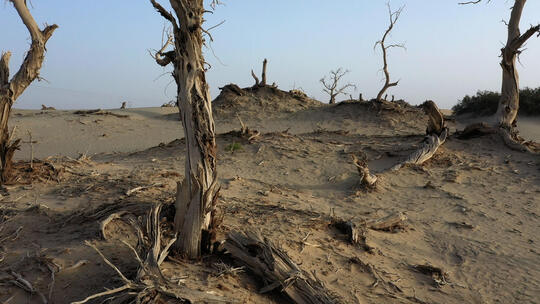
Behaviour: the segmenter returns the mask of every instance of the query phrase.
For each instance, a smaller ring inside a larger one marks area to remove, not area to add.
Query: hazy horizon
[[[259,75],[263,59],[268,58],[268,82],[274,82],[282,89],[302,88],[307,94],[326,103],[328,99],[318,81],[331,70],[340,67],[352,71],[344,79],[359,86],[356,91],[350,91],[355,99],[361,92],[366,99],[374,97],[382,85],[382,61],[380,51],[372,49],[375,41],[379,40],[388,25],[386,1],[359,1],[321,2],[316,5],[311,1],[237,1],[227,0],[212,14],[208,14],[205,27],[212,27],[225,19],[224,24],[212,30],[214,40],[205,51],[206,60],[213,66],[207,73],[213,99],[219,94],[219,88],[231,82],[243,87],[252,85],[251,68]],[[49,82],[34,82],[16,102],[15,108],[34,109],[44,104],[61,109],[88,108],[117,108],[123,100],[131,107],[159,106],[175,97],[176,88],[168,68],[159,67],[146,51],[160,47],[164,19],[155,12],[148,0],[135,1],[119,0],[88,3],[60,0],[50,4],[34,0],[30,9],[39,25],[56,23],[60,26],[47,45],[47,55],[40,75]],[[501,1],[485,4],[461,6],[455,1],[438,2],[426,1],[391,1],[393,10],[407,4],[388,42],[405,42],[407,50],[393,49],[389,55],[389,67],[392,79],[401,82],[387,93],[415,104],[430,98],[444,108],[449,108],[465,95],[475,94],[479,90],[500,91],[500,49],[506,39],[506,26],[500,21],[509,19],[509,3]],[[0,51],[12,51],[11,74],[17,71],[29,44],[29,34],[10,3],[5,1],[0,14],[0,26],[5,29],[0,38]],[[518,65],[522,87],[540,87],[540,39],[533,37],[528,43]],[[540,2],[528,1],[521,22],[522,32],[540,21]]]

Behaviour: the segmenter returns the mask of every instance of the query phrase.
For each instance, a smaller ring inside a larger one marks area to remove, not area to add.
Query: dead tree
[[[356,85],[349,83],[339,87],[339,82],[342,78],[344,76],[350,72],[347,70],[343,70],[341,67],[336,70],[330,71],[329,79],[327,81],[326,76],[320,79],[320,81],[324,87],[323,90],[325,92],[330,96],[329,104],[335,104],[337,96],[341,94],[347,94],[345,92],[348,88],[352,88],[356,89]]]
[[[184,131],[187,150],[185,161],[185,179],[178,183],[176,200],[175,229],[178,234],[178,239],[175,245],[180,254],[191,259],[199,258],[202,252],[210,249],[213,230],[215,209],[219,191],[216,166],[217,154],[217,149],[215,137],[215,129],[209,88],[205,76],[205,62],[202,51],[204,43],[202,25],[204,20],[202,15],[206,12],[202,0],[169,0],[175,16],[154,0],[149,0],[157,12],[172,24],[173,32],[172,38],[155,55],[156,62],[163,67],[171,63],[174,69],[173,76],[177,85],[177,101]],[[174,44],[174,50],[165,52],[166,48],[170,44]]]
[[[253,70],[251,70],[251,74],[255,81],[255,83],[254,87],[263,87],[267,85],[266,72],[267,64],[268,62],[266,58],[263,60],[263,64],[261,76],[261,81],[259,81],[259,79],[256,75]]]
[[[522,13],[527,0],[515,0],[512,9],[510,18],[507,23],[507,40],[506,44],[501,50],[501,58],[502,78],[501,95],[496,115],[499,132],[507,145],[512,148],[523,150],[528,148],[523,145],[524,141],[519,135],[517,128],[517,117],[519,106],[519,76],[516,66],[516,62],[520,53],[522,52],[522,48],[528,39],[535,35],[540,38],[540,24],[530,27],[525,33],[521,34],[519,27]],[[483,0],[478,0],[461,3],[459,4],[474,4],[479,3]]]
[[[393,87],[398,85],[399,81],[391,82],[389,73],[388,69],[387,54],[389,49],[394,48],[405,48],[404,44],[392,44],[386,45],[386,40],[389,35],[397,22],[403,10],[403,6],[396,11],[392,11],[389,3],[387,3],[389,18],[390,23],[381,40],[377,41],[374,46],[374,50],[379,44],[382,51],[383,62],[383,66],[382,70],[386,79],[382,88],[379,92],[376,98],[377,101],[381,101],[384,94],[388,88]]]
[[[433,157],[441,145],[446,141],[449,131],[444,120],[444,116],[433,101],[428,100],[421,105],[428,118],[428,124],[426,130],[426,135],[419,148],[402,161],[390,168],[389,171],[396,171],[407,165],[421,165],[428,160]],[[359,161],[353,154],[353,164],[357,167],[360,177],[360,184],[366,189],[374,189],[378,180],[378,177],[370,172],[366,159]]]
[[[2,53],[0,60],[0,106],[1,110],[0,117],[0,184],[5,182],[10,178],[12,159],[15,150],[19,149],[19,145],[20,139],[12,140],[8,128],[8,121],[12,106],[16,100],[33,81],[37,78],[39,79],[39,72],[42,66],[46,49],[45,45],[55,30],[58,26],[54,24],[47,26],[41,31],[28,8],[25,0],[9,0],[14,6],[17,12],[30,34],[31,38],[31,45],[21,66],[10,80],[9,61],[11,56],[10,52]]]

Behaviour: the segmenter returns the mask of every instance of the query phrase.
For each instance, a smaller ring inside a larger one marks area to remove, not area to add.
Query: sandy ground
[[[496,136],[465,141],[451,137],[431,161],[420,167],[406,167],[397,172],[380,173],[380,183],[376,191],[361,191],[358,185],[358,174],[349,154],[366,155],[371,168],[378,174],[415,149],[423,138],[426,120],[421,112],[379,112],[361,104],[342,104],[334,106],[317,106],[291,111],[268,112],[246,107],[245,111],[233,112],[219,108],[215,110],[219,150],[219,175],[222,186],[221,203],[225,216],[217,238],[224,239],[228,231],[259,229],[263,235],[277,243],[302,269],[315,274],[342,303],[540,303],[540,160],[538,156],[508,150]],[[144,209],[152,202],[172,203],[176,183],[184,174],[183,158],[185,150],[181,128],[175,108],[146,108],[111,111],[128,117],[105,115],[77,115],[70,111],[15,111],[10,123],[25,142],[16,158],[28,160],[33,149],[34,158],[41,159],[54,155],[67,156],[47,159],[61,174],[9,186],[1,201],[0,236],[0,268],[21,274],[52,303],[68,303],[121,284],[118,277],[84,241],[91,240],[127,275],[134,275],[137,265],[129,249],[117,240],[130,234],[119,227],[112,229],[109,241],[100,239],[99,224],[109,213],[131,206]],[[181,283],[191,288],[227,297],[234,303],[289,303],[279,292],[260,294],[261,282],[248,272],[220,275],[216,269],[220,262],[235,264],[225,256],[211,256],[196,262],[165,261],[164,272],[168,277],[184,277]],[[344,237],[327,224],[331,213],[344,219],[366,220],[380,218],[395,212],[402,212],[408,216],[407,229],[391,232],[369,230],[367,240],[376,250],[372,254],[347,243]],[[10,303],[42,303],[39,296],[30,294],[11,284],[0,285],[0,303],[13,297]],[[224,133],[239,128],[236,112],[249,127],[264,134],[252,143]],[[448,281],[438,286],[431,276],[416,271],[414,265],[439,266],[445,273]],[[527,137],[540,139],[538,118],[520,120]],[[371,265],[378,275],[374,277],[358,261]],[[129,196],[125,192],[138,186],[150,186]],[[53,282],[47,263],[57,265]],[[230,143],[240,143],[240,150],[230,151]],[[34,143],[30,145],[27,130],[31,132]],[[93,157],[77,159],[80,153]]]

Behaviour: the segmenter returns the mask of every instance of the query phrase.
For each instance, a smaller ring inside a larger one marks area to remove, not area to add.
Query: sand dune
[[[316,275],[343,303],[536,303],[540,281],[538,219],[540,212],[540,163],[537,156],[508,150],[497,137],[487,137],[465,141],[451,137],[430,161],[421,167],[408,167],[396,172],[380,173],[415,149],[423,137],[426,119],[421,111],[412,109],[404,112],[377,111],[359,103],[270,112],[216,110],[219,153],[219,175],[222,186],[221,203],[225,216],[218,238],[223,239],[230,230],[259,229],[285,251],[305,270]],[[67,303],[120,284],[114,273],[91,248],[82,244],[89,238],[127,274],[136,268],[129,249],[115,239],[129,234],[126,227],[114,224],[108,233],[110,241],[100,240],[99,222],[112,212],[126,208],[144,209],[151,202],[172,202],[176,183],[184,173],[182,132],[176,108],[142,108],[110,111],[127,117],[108,115],[78,115],[71,111],[40,111],[16,110],[10,123],[17,126],[17,135],[27,141],[27,129],[32,133],[34,158],[62,155],[76,158],[80,152],[94,157],[77,160],[50,157],[48,161],[61,173],[23,185],[8,186],[9,195],[2,197],[2,209],[7,221],[2,236],[19,231],[16,241],[5,241],[5,265],[14,265],[39,290],[47,294],[51,277],[41,264],[44,256],[59,266],[52,295],[53,303]],[[247,273],[216,275],[218,263],[231,262],[220,256],[204,258],[200,263],[178,265],[167,260],[164,267],[166,276],[178,277],[188,287],[224,296],[238,303],[287,303],[279,293],[258,294],[262,284]],[[394,212],[403,212],[409,218],[405,229],[392,232],[368,230],[367,240],[376,250],[371,253],[347,243],[345,237],[328,225],[331,212],[344,219],[378,219]],[[377,191],[363,192],[358,186],[358,174],[349,153],[366,156],[373,171],[381,175]],[[264,133],[253,143],[226,133],[240,127],[236,114],[250,127]],[[446,274],[446,281],[437,283],[431,276],[415,270],[414,266],[426,264],[440,267]],[[0,300],[14,294],[13,303],[24,303],[29,298],[23,290],[11,287],[0,292]],[[523,132],[535,138],[539,125],[537,119],[522,119]],[[30,143],[24,143],[17,159],[30,159]],[[139,186],[149,187],[128,196],[126,191]],[[233,152],[230,143],[241,143],[241,148]],[[41,303],[36,295],[28,302]],[[82,261],[83,265],[74,269],[69,267]],[[25,264],[16,263],[25,255]],[[375,273],[366,270],[367,264]]]

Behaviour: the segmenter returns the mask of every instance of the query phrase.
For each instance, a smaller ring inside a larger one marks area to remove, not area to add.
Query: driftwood
[[[78,304],[87,303],[88,301],[106,296],[119,297],[130,297],[138,303],[165,303],[167,299],[190,303],[226,303],[231,302],[224,298],[204,292],[192,290],[171,281],[162,274],[160,266],[163,262],[168,254],[170,248],[176,239],[176,237],[170,240],[163,247],[161,241],[162,235],[160,225],[160,213],[162,205],[157,203],[149,212],[145,222],[138,222],[132,219],[130,223],[137,232],[138,240],[137,249],[125,242],[122,242],[132,250],[139,266],[135,279],[130,279],[126,276],[110,261],[102,254],[95,244],[87,241],[86,244],[91,247],[99,254],[106,264],[110,266],[117,273],[124,285],[89,296],[83,300],[71,304]]]
[[[392,232],[396,230],[405,228],[405,223],[407,220],[407,216],[400,212],[398,212],[376,220],[368,221],[366,225],[369,228],[373,230],[387,231]]]
[[[422,106],[422,107],[429,118],[428,125],[426,131],[427,134],[420,148],[411,154],[403,161],[390,168],[392,172],[398,170],[407,164],[420,165],[431,158],[445,141],[449,131],[444,121],[444,117],[436,105],[433,101],[426,101]]]
[[[267,239],[262,237],[260,233],[252,232],[241,233],[232,231],[228,236],[224,246],[227,251],[236,259],[242,262],[252,272],[259,277],[265,282],[266,286],[260,290],[261,294],[274,290],[278,288],[289,296],[293,303],[338,303],[338,300],[324,287],[322,283],[313,276],[299,268],[289,257],[286,253],[276,247]]]

